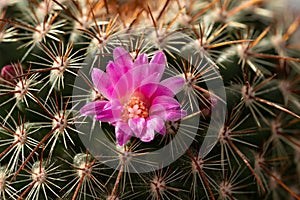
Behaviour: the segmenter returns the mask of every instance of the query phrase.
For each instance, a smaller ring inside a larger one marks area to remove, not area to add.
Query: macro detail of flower
[[[161,81],[166,65],[166,60],[165,55],[161,52],[156,53],[149,63],[147,55],[141,54],[133,61],[131,55],[124,48],[118,47],[113,50],[114,62],[110,61],[106,68],[106,72],[96,68],[92,69],[92,79],[95,86],[105,98],[105,100],[91,102],[82,107],[80,111],[82,115],[95,115],[95,119],[100,121],[109,123],[115,127],[115,131],[117,143],[122,146],[127,143],[130,138],[134,136],[145,142],[153,141],[156,131],[162,135],[166,134],[165,122],[179,120],[186,115],[186,111],[181,109],[180,103],[174,97],[182,88],[184,84],[184,78],[179,76],[171,77]]]

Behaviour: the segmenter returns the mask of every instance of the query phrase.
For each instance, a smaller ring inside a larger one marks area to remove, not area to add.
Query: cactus
[[[298,6],[292,6],[293,1],[247,0],[164,0],[160,1],[118,0],[16,0],[10,1],[0,0],[0,152],[0,199],[152,199],[300,199],[300,140],[299,136],[300,118],[300,63],[298,39],[300,18]]]

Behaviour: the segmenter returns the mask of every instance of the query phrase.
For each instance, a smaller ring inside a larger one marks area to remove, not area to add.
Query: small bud
[[[16,72],[15,67],[17,66],[13,65],[7,65],[3,67],[1,71],[1,76],[3,80],[0,82],[8,82],[13,83],[14,79],[16,76]]]

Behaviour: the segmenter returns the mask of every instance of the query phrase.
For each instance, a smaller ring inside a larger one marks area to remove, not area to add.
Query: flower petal
[[[150,67],[148,63],[137,66],[129,71],[127,71],[132,73],[134,88],[136,88],[144,84],[151,83],[155,83],[159,84],[160,78],[161,78],[159,73],[155,72],[153,72],[149,73],[150,69]],[[140,61],[143,62],[145,61]]]
[[[166,64],[166,60],[165,56],[163,52],[159,52],[155,54],[151,60],[149,66],[150,64],[150,69],[149,74],[156,73],[157,73],[160,75],[158,76],[159,80],[160,80],[162,76],[165,69]]]
[[[166,87],[156,83],[149,83],[145,84],[136,89],[135,92],[138,93],[142,94],[143,96],[151,102],[152,102],[153,99],[158,96],[169,96],[173,97],[174,94],[173,93],[170,89]]]
[[[112,110],[110,109],[106,110],[104,110],[96,115],[95,119],[96,117],[96,121],[97,120],[104,122],[114,123],[118,118],[114,115]]]
[[[145,132],[140,138],[142,142],[149,142],[153,140],[155,135],[154,130],[152,129],[147,129]]]
[[[162,85],[170,89],[171,89],[174,94],[174,95],[181,91],[185,82],[184,78],[182,77],[178,77],[178,76],[176,77],[171,77],[162,81],[161,80],[161,85]]]
[[[132,134],[132,132],[130,128],[127,123],[119,122],[116,124],[115,131],[117,143],[121,146],[122,146],[127,143],[130,138],[131,138]]]
[[[138,83],[140,85],[148,83],[159,83],[159,82],[161,78],[161,72],[157,72],[153,71],[154,68],[150,66],[150,65],[148,62],[148,58],[146,54],[140,54],[134,62],[134,72],[133,70],[134,75],[133,75]]]
[[[158,86],[155,92],[152,96],[154,97],[161,96],[167,96],[172,97],[174,96],[172,91],[168,88],[162,85],[158,85]]]
[[[117,66],[111,61],[109,61],[108,65],[106,67],[106,72],[108,77],[110,78],[112,86],[113,85],[115,85],[123,74],[122,68],[118,66]]]
[[[147,123],[147,129],[152,129],[164,136],[166,132],[166,129],[164,120],[162,118],[156,117],[151,116],[151,117],[148,118]]]
[[[166,117],[166,121],[176,121],[181,119],[186,116],[187,116],[187,114],[186,110],[172,110],[168,112]]]
[[[150,74],[147,76],[143,76],[145,77],[141,80],[140,85],[151,83],[154,83],[159,84],[160,78],[161,80],[161,76],[160,74],[155,72],[155,73]]]
[[[119,80],[115,83],[113,92],[111,96],[112,99],[117,99],[121,101],[124,100],[128,99],[133,92],[135,88],[135,83],[134,85],[135,80],[135,76],[134,78],[133,75],[132,71],[129,71],[121,76]],[[124,101],[123,103],[125,103]]]
[[[137,57],[137,58],[134,62],[129,64],[134,66],[132,68],[124,67],[124,65],[120,65],[116,63],[114,63],[110,61],[106,68],[107,73],[111,80],[113,85],[115,85],[122,76],[127,73],[131,71],[132,71],[133,74],[135,74],[135,79],[139,79],[142,80],[146,78],[144,77],[148,77],[149,73],[149,69],[148,58],[146,54],[142,54]],[[131,57],[130,58],[132,61]]]
[[[158,96],[153,100],[152,105],[159,105],[163,106],[167,110],[180,108],[180,105],[178,101],[172,97],[168,96]]]
[[[96,119],[100,121],[112,123],[112,124],[118,121],[120,121],[122,113],[123,106],[121,105],[119,101],[115,100],[110,102],[109,102],[100,113],[97,113]]]
[[[146,127],[146,123],[145,118],[133,118],[128,120],[128,124],[134,134],[137,138],[141,138],[142,137]]]
[[[169,96],[157,96],[153,101],[149,111],[150,116],[157,116],[161,118],[165,121],[173,119],[179,116],[181,116],[181,112],[180,105],[177,101],[177,100]],[[180,119],[179,117],[177,120]]]
[[[147,68],[148,66],[144,67],[138,67],[131,70],[127,73],[131,73],[133,88],[135,89],[144,83],[146,79],[148,81],[147,77],[148,78],[149,76],[147,74]],[[152,81],[151,79],[150,82]]]
[[[122,71],[127,72],[128,70],[128,69],[132,68],[133,64],[132,58],[130,54],[124,48],[118,47],[114,49],[113,53],[114,63],[120,67],[124,68],[123,69]]]
[[[88,115],[96,115],[103,111],[104,107],[107,106],[108,101],[94,101],[96,102],[91,102],[83,106],[80,110],[81,115],[87,116]]]
[[[109,88],[111,88],[111,83],[106,73],[101,70],[97,68],[93,68],[91,76],[92,76],[92,80],[95,86],[103,96],[109,99],[110,97],[110,92]]]
[[[145,54],[140,54],[135,60],[133,66],[135,67],[133,68],[140,67],[148,67],[149,63],[148,65],[148,56]]]

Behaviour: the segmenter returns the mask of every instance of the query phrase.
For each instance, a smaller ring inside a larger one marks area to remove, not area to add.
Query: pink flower
[[[166,66],[165,55],[161,51],[155,54],[149,64],[147,55],[141,53],[134,62],[129,53],[122,48],[119,47],[114,49],[113,56],[114,62],[110,61],[106,68],[106,73],[99,69],[94,68],[92,72],[92,79],[95,86],[107,100],[91,102],[80,109],[81,115],[94,115],[97,120],[111,123],[115,128],[116,139],[119,145],[126,144],[129,139],[133,136],[139,138],[144,142],[148,142],[152,141],[156,131],[164,136],[166,132],[165,121],[175,121],[180,119],[186,115],[186,111],[180,109],[180,105],[176,99],[174,99],[174,95],[180,91],[184,83],[184,77],[173,77],[160,81]]]

